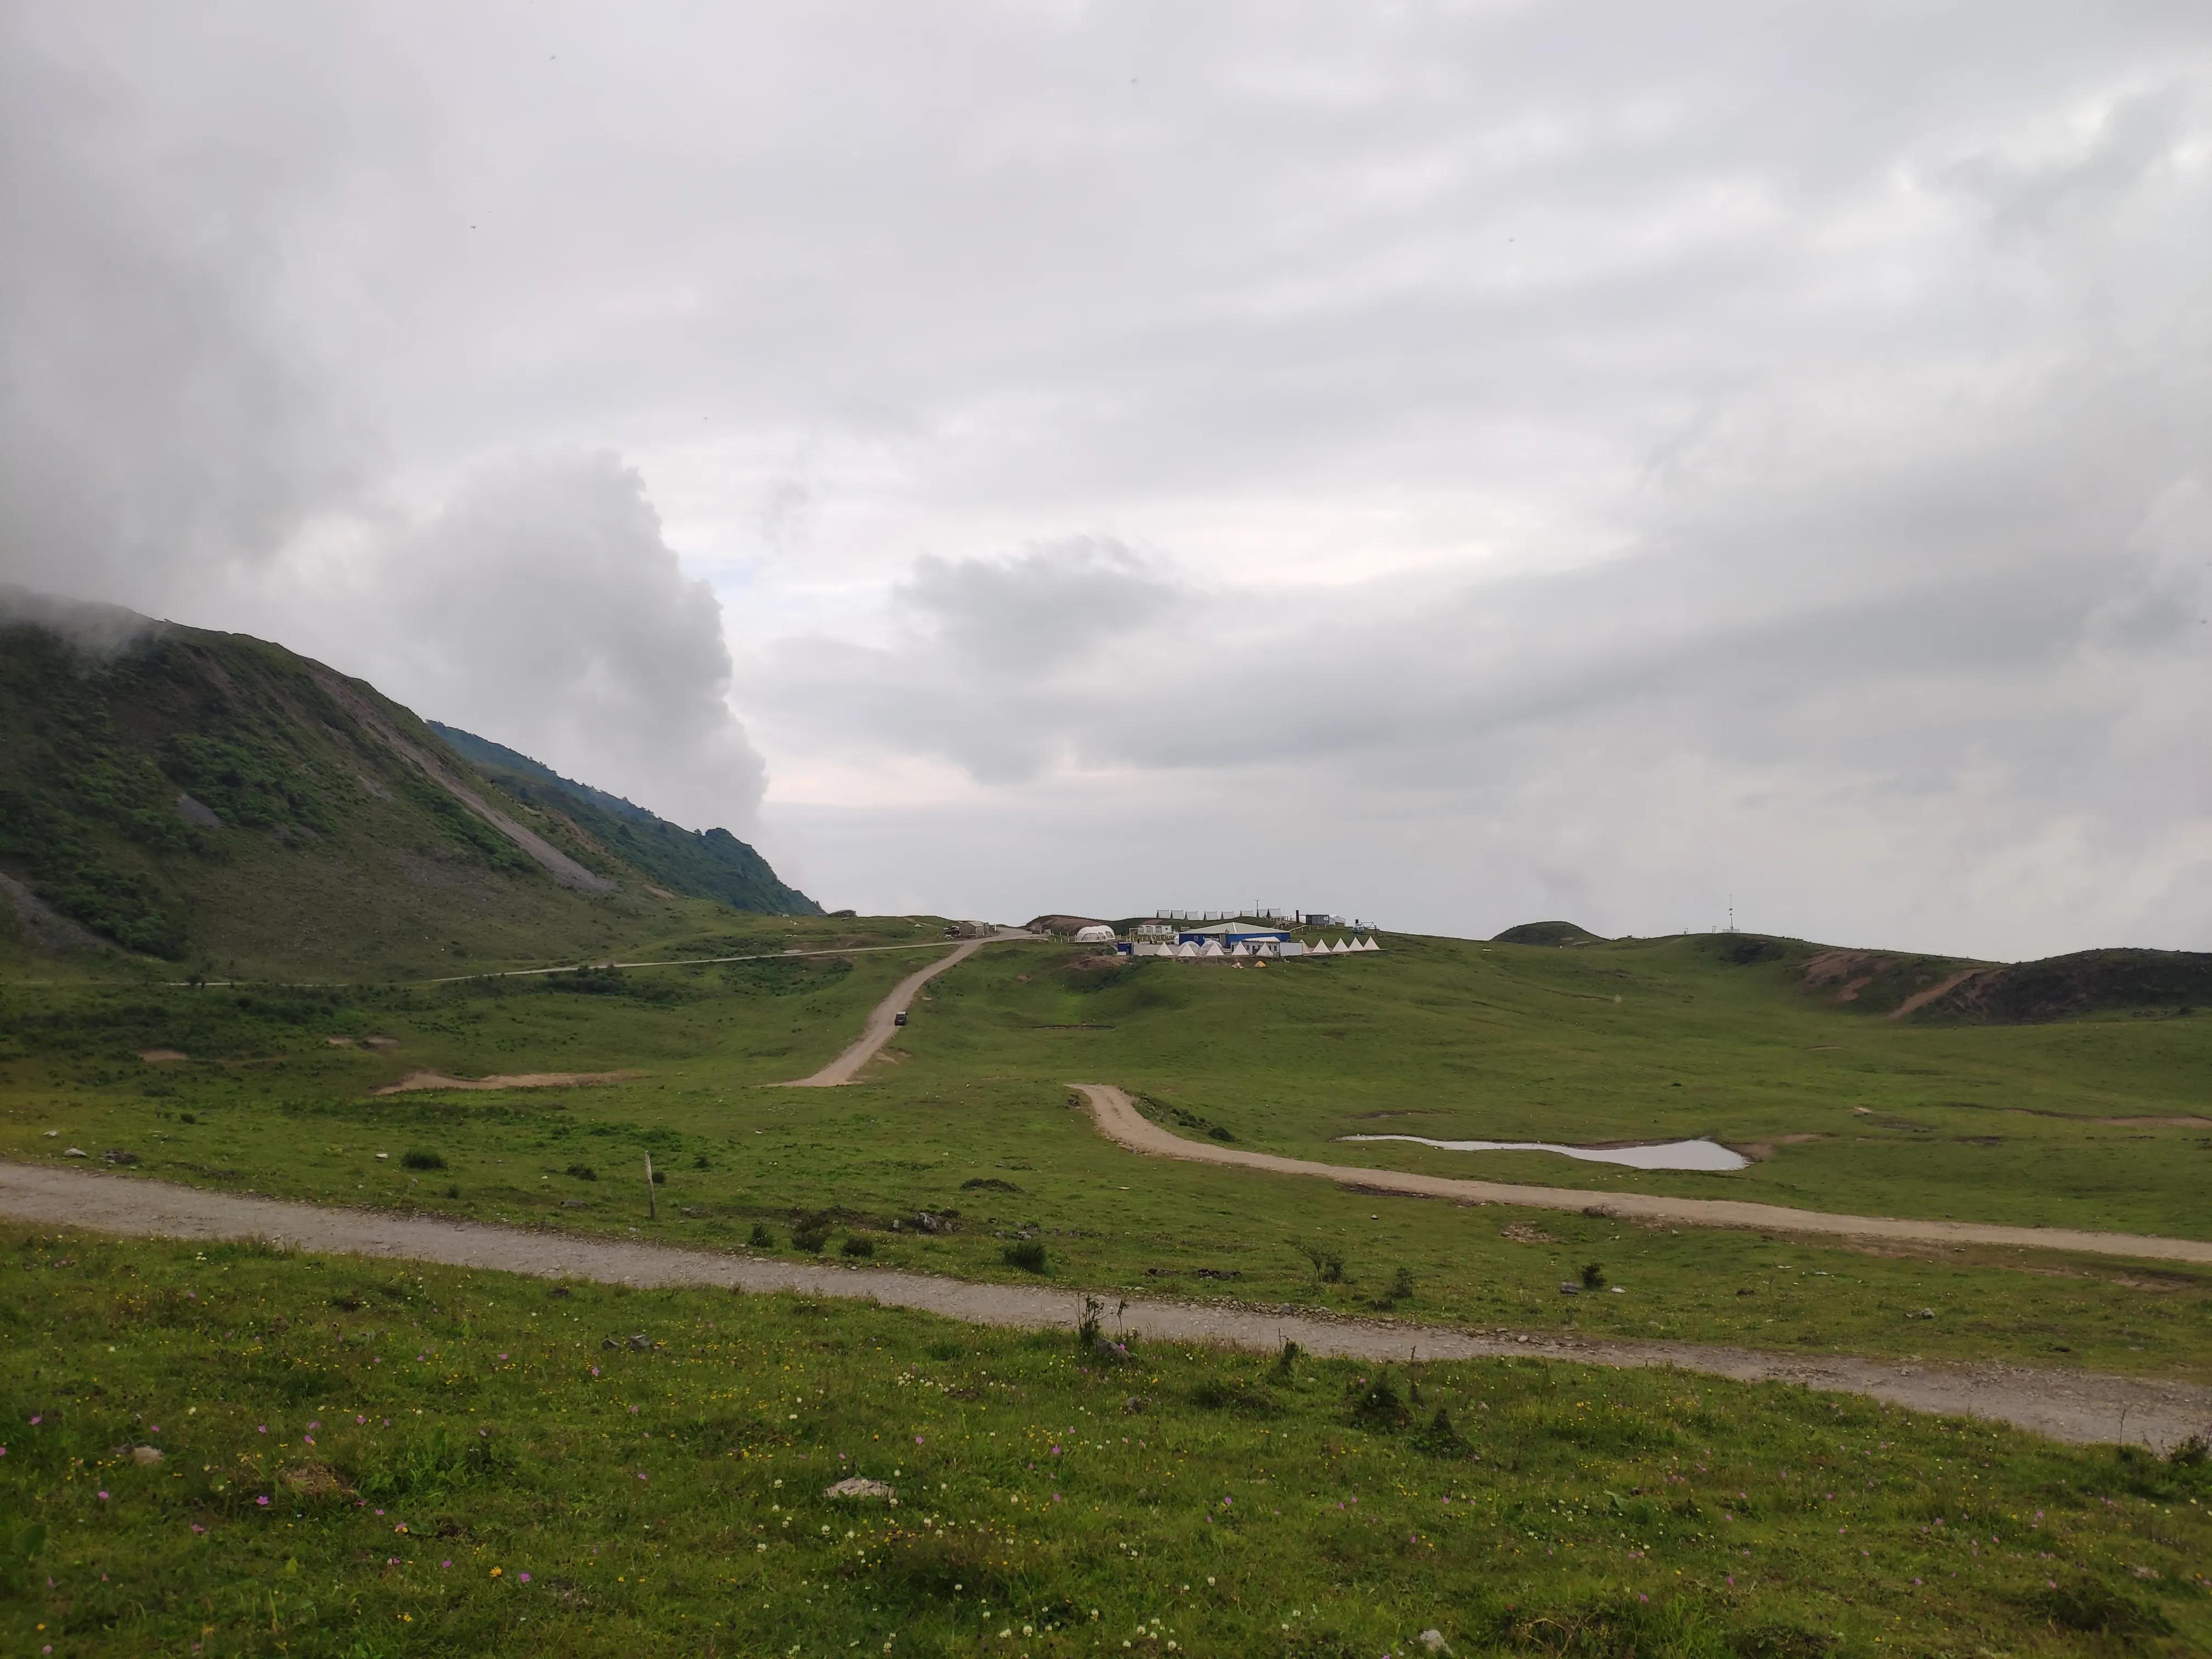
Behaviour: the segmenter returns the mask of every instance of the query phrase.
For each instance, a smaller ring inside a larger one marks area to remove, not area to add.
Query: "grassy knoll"
[[[9,1653],[392,1656],[414,1653],[1405,1654],[1433,1628],[1461,1655],[2182,1654],[2212,1644],[2212,1476],[2202,1464],[2061,1449],[1996,1427],[1929,1419],[1785,1389],[1504,1361],[1396,1370],[1237,1357],[975,1331],[901,1311],[690,1292],[638,1292],[227,1247],[155,1246],[0,1229],[1,1647]],[[898,1504],[825,1498],[827,1485],[853,1474],[890,1483]]]
[[[962,1275],[1309,1305],[1373,1316],[1936,1358],[1989,1358],[2198,1378],[2212,1377],[2212,1273],[2032,1251],[1858,1249],[1726,1231],[1645,1228],[1605,1218],[1370,1197],[1318,1182],[1139,1158],[1102,1140],[1060,1086],[1069,1076],[1121,1079],[1241,1141],[1343,1158],[1326,1114],[1430,1109],[1443,1068],[1471,1066],[1468,985],[1491,970],[1479,946],[1439,948],[1304,969],[1076,970],[1062,947],[994,945],[927,988],[897,1047],[861,1085],[829,1091],[761,1089],[834,1054],[895,978],[934,950],[397,991],[194,992],[15,987],[0,994],[0,1156],[48,1161],[67,1146],[130,1153],[137,1172],[208,1186],[787,1253],[796,1234],[888,1264]],[[1588,972],[1562,952],[1534,953],[1515,968],[1521,1011],[1482,1024],[1501,1083],[1495,1110],[1511,1113],[1517,1054],[1549,1045],[1558,1066],[1587,1066],[1583,1127],[1548,1120],[1547,1132],[1604,1139],[1599,1069],[1636,1076],[1648,1048],[1700,1050],[1715,1076],[1723,1043],[1745,1045],[1755,1081],[1711,1086],[1718,1104],[1663,1106],[1732,1139],[1838,1111],[1811,1086],[1836,1049],[1758,1046],[1767,1024],[1848,1045],[1885,1089],[1950,1087],[1883,1058],[1899,1042],[1958,1072],[2008,1036],[2035,1045],[2090,1029],[2142,1046],[2142,1073],[2158,1079],[2206,1021],[1925,1031],[1821,1007],[1708,963],[1689,1008],[1723,1006],[1711,1024],[1604,1047],[1577,1027],[1582,1005],[1542,977]],[[1962,1187],[1945,1207],[2004,1206],[2021,1195],[1971,1189],[1972,1160],[1991,1151],[1871,1127],[1865,1139],[1788,1146],[1745,1176],[1679,1178],[1680,1189],[1782,1199],[1770,1176],[1812,1154],[1943,1159]],[[2073,1126],[2078,1152],[2125,1154],[2129,1176],[2161,1191],[2203,1167],[2193,1137]],[[370,1095],[416,1066],[455,1073],[638,1071],[634,1081],[590,1089]],[[935,939],[936,922],[764,921],[776,940]],[[2118,1060],[2035,1084],[2044,1101],[2111,1101],[2127,1067]],[[1530,1158],[1496,1163],[1545,1179],[1601,1180],[1598,1167]],[[1595,1261],[1623,1292],[1562,1297],[1558,1285]],[[1402,1081],[1381,1074],[1383,1037],[1334,1036],[1361,1022],[1395,1031]],[[2113,1216],[2054,1199],[2043,1218],[2112,1225]],[[647,1219],[641,1155],[665,1174],[655,1221]],[[1889,1209],[1868,1176],[1850,1204]],[[1042,1246],[1041,1270],[1007,1259],[1022,1244]],[[195,1058],[149,1064],[137,1051],[162,1047]],[[434,1154],[442,1168],[408,1168],[409,1151]],[[1558,1004],[1571,1020],[1542,1026],[1538,1012]],[[331,1047],[378,1035],[397,1048]]]
[[[2212,1011],[2140,1010],[2038,1025],[1930,1025],[1891,1020],[1805,991],[1795,961],[1734,962],[1727,938],[1628,941],[1571,951],[1407,937],[1383,954],[1252,970],[1157,961],[1095,972],[1055,971],[988,954],[946,985],[947,1016],[915,1043],[919,1075],[948,1078],[988,1069],[1121,1083],[1222,1127],[1249,1146],[1330,1161],[1624,1190],[1751,1199],[1806,1208],[2212,1237]],[[1451,1154],[1401,1143],[1339,1144],[1334,1137],[1355,1133],[1592,1143],[1711,1136],[1762,1156],[1754,1168],[1725,1176],[1631,1170],[1536,1153]]]

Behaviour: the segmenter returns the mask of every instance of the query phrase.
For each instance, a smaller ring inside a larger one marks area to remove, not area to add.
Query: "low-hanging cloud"
[[[751,830],[763,787],[763,767],[726,700],[732,670],[719,601],[708,584],[685,575],[636,472],[608,453],[559,453],[498,460],[476,471],[428,521],[382,540],[357,567],[357,602],[372,628],[332,641],[332,651],[428,713],[540,758],[601,787],[633,797],[685,825]]]

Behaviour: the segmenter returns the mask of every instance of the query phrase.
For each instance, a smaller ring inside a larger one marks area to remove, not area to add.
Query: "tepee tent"
[[[1198,946],[1186,940],[1174,947],[1173,955],[1179,959],[1194,959],[1199,954]]]
[[[1202,958],[1218,958],[1225,955],[1218,940],[1209,938],[1200,947],[1196,954]]]

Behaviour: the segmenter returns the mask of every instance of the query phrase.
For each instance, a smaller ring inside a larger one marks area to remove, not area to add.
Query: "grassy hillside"
[[[411,714],[363,684],[270,643],[82,608],[28,603],[18,593],[0,613],[0,959],[50,958],[52,948],[99,942],[200,976],[423,975],[581,956],[665,928],[679,918],[643,874],[566,817],[518,800],[473,769]]]
[[[750,934],[669,936],[659,957],[895,944],[908,949],[419,988],[222,992],[22,987],[0,990],[0,1156],[49,1162],[70,1147],[130,1153],[138,1173],[208,1186],[737,1247],[764,1226],[782,1249],[808,1217],[869,1240],[878,1261],[981,1279],[1030,1277],[1005,1251],[1037,1243],[1052,1283],[1302,1304],[1404,1319],[2212,1377],[2212,1271],[2017,1250],[1872,1248],[1630,1224],[1608,1217],[1382,1199],[1325,1182],[1139,1158],[1101,1139],[1064,1089],[1070,1079],[1125,1082],[1182,1133],[1329,1160],[1834,1208],[2204,1235],[2212,1128],[2164,1121],[2201,1102],[2212,1063],[2212,1018],[2113,1018],[2027,1027],[1924,1025],[1858,1017],[1771,963],[1737,966],[1714,939],[1561,951],[1397,938],[1383,954],[1255,970],[1168,963],[1091,968],[1091,953],[1062,945],[993,945],[926,989],[896,1043],[856,1087],[796,1092],[757,1085],[807,1073],[837,1051],[897,977],[943,949],[936,920],[762,921]],[[1540,1154],[1456,1154],[1332,1139],[1380,1127],[1437,1135],[1604,1140],[1710,1132],[1765,1154],[1735,1175],[1642,1174]],[[374,1094],[417,1069],[465,1078],[522,1072],[631,1074],[591,1086]],[[1562,1298],[1557,1285],[1595,1260],[1626,1293]],[[634,1176],[647,1150],[670,1178],[654,1223]],[[419,1146],[447,1160],[434,1176],[405,1170],[400,1154]],[[957,1214],[949,1232],[891,1226],[921,1212]],[[1316,1272],[1316,1249],[1345,1264],[1334,1277]]]
[[[575,830],[626,861],[652,881],[680,896],[712,899],[738,910],[773,914],[819,915],[819,904],[781,880],[755,848],[720,828],[697,832],[684,830],[620,797],[570,780],[514,750],[434,720],[427,723],[458,753],[517,799],[550,816],[563,817]]]
[[[981,1331],[896,1310],[696,1292],[644,1292],[217,1245],[132,1244],[0,1230],[0,1643],[9,1653],[271,1655],[561,1654],[1281,1655],[1320,1659],[1420,1652],[1431,1630],[1455,1653],[1796,1659],[1887,1653],[2183,1655],[2212,1644],[2212,1482],[2203,1462],[2058,1447],[1987,1425],[1933,1419],[1790,1389],[1509,1361],[1395,1368],[1116,1345],[1109,1316],[1100,1341]],[[885,1484],[890,1498],[836,1498],[826,1488],[852,1476]]]

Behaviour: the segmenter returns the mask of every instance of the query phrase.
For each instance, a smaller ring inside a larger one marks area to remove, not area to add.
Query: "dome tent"
[[[1073,937],[1078,943],[1111,943],[1115,937],[1113,928],[1104,924],[1090,924],[1078,929]]]

